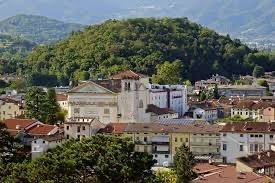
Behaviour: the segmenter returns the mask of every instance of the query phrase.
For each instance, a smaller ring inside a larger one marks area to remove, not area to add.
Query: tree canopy
[[[102,24],[90,26],[82,32],[73,32],[69,38],[52,45],[38,46],[34,50],[29,56],[26,63],[28,73],[33,72],[44,73],[57,76],[58,81],[71,79],[77,77],[74,73],[85,71],[90,73],[91,78],[94,79],[100,76],[107,76],[115,72],[126,69],[131,69],[137,72],[149,75],[157,74],[156,66],[167,61],[171,63],[177,60],[181,63],[181,78],[184,80],[188,79],[192,82],[202,79],[206,79],[213,74],[221,74],[230,77],[234,74],[251,74],[256,65],[262,66],[267,71],[275,70],[275,59],[274,55],[268,53],[255,51],[250,49],[238,40],[233,40],[228,36],[222,36],[211,30],[191,22],[186,18],[164,18],[160,19],[148,18],[135,18],[137,19],[119,20],[109,20]],[[85,74],[85,78],[89,74]]]
[[[134,144],[126,139],[110,136],[98,135],[88,139],[82,139],[81,141],[75,140],[71,140],[62,145],[50,150],[42,156],[31,162],[27,163],[13,164],[7,168],[6,175],[2,178],[2,182],[9,180],[16,182],[35,182],[50,182],[54,183],[59,182],[73,183],[84,182],[110,183],[114,182],[129,183],[137,183],[150,182],[154,177],[151,168],[154,163],[152,156],[146,153],[134,152]]]

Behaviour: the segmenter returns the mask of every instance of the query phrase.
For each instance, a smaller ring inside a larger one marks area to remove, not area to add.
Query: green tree
[[[0,122],[0,165],[3,164],[7,164],[13,162],[20,162],[24,157],[24,153],[23,155],[22,150],[23,146],[21,145],[20,144],[19,140],[13,138],[9,133],[6,128],[4,124]]]
[[[199,101],[203,101],[207,99],[207,96],[205,91],[201,91],[199,95]]]
[[[213,98],[215,99],[219,99],[220,98],[218,90],[218,87],[216,83],[215,86],[213,90]]]
[[[13,80],[10,85],[11,88],[17,90],[22,91],[26,89],[26,84],[25,80],[21,80],[18,79],[14,80]]]
[[[263,67],[259,66],[255,66],[253,70],[253,71],[252,75],[257,78],[264,75],[265,71]]]
[[[56,94],[54,89],[50,88],[51,89],[48,89],[46,97],[45,109],[47,113],[47,117],[46,122],[50,124],[55,124],[57,121],[57,114],[60,110],[60,108],[57,102],[56,98]]]
[[[155,178],[151,169],[154,163],[152,156],[146,153],[138,152],[134,152],[134,144],[127,139],[104,135],[97,135],[90,138],[85,138],[81,140],[71,140],[62,145],[50,150],[42,156],[24,166],[18,165],[10,171],[10,173],[3,178],[4,182],[7,180],[13,180],[10,182],[20,179],[27,183],[36,182],[54,182],[83,183],[87,182],[108,183],[117,182],[126,183],[130,182],[135,183],[151,182]]]
[[[174,167],[177,177],[177,182],[180,183],[188,183],[196,177],[195,171],[194,173],[193,169],[194,165],[195,167],[195,163],[194,156],[188,147],[184,145],[180,146],[182,147],[179,147],[175,155],[174,160],[175,167]]]
[[[186,80],[182,83],[187,86],[192,86],[192,83],[188,80]]]
[[[159,183],[177,183],[177,176],[174,170],[158,170],[156,173],[156,182]]]
[[[36,119],[44,122],[47,118],[47,107],[48,107],[46,102],[47,102],[46,92],[43,91],[43,89],[36,87],[31,87],[27,92],[25,98],[26,109],[27,113],[26,112],[27,117]]]
[[[165,84],[178,84],[181,80],[181,74],[182,66],[180,61],[178,60],[171,63],[170,63],[167,61],[162,64],[158,65],[157,66],[157,74],[155,75],[153,75],[152,79],[154,83]]]

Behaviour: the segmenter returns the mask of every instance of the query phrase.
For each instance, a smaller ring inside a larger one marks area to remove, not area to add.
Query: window
[[[258,138],[258,135],[255,135],[255,138]]]
[[[43,145],[45,142],[46,141],[43,141]]]
[[[243,151],[243,145],[240,145],[240,151]]]
[[[169,158],[169,154],[168,156],[166,153],[165,158]]]
[[[83,135],[81,136],[84,138],[87,136]]]
[[[177,142],[177,137],[175,137],[175,142]]]
[[[79,134],[80,130],[80,126],[77,127],[77,131]]]
[[[155,158],[159,157],[157,156],[159,155],[155,154]]]
[[[188,142],[188,138],[187,139],[186,137],[185,142]]]
[[[270,135],[270,139],[273,139],[273,135]]]
[[[253,133],[252,135],[251,133],[250,137],[254,137]]]
[[[264,135],[259,135],[259,138],[262,138],[263,136]]]
[[[184,139],[180,138],[180,142],[183,142],[183,140]]]
[[[69,135],[67,135],[66,138],[69,139]]]
[[[35,140],[34,143],[37,143]]]
[[[85,126],[82,126],[82,130],[85,131]]]
[[[105,108],[104,110],[104,114],[110,114],[110,112],[109,108]]]
[[[80,135],[77,135],[77,138],[80,139]]]
[[[66,129],[69,130],[69,126],[66,126]]]
[[[143,101],[141,99],[139,102],[139,108],[143,108]]]
[[[136,141],[139,141],[139,137],[136,137]]]
[[[223,150],[226,151],[227,147],[227,145],[225,144],[223,144]]]
[[[223,136],[226,136],[226,133],[223,133]]]
[[[147,137],[144,137],[144,142],[147,142]]]
[[[243,134],[240,134],[240,137],[243,137]]]

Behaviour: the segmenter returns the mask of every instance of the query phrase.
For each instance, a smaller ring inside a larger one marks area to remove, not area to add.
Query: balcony
[[[169,136],[165,135],[167,136],[153,136],[151,140],[152,142],[152,144],[158,145],[156,144],[161,145],[169,145],[170,141],[170,140]]]
[[[147,142],[139,140],[135,140],[135,144],[138,145],[150,145],[153,143],[150,141],[145,141]]]

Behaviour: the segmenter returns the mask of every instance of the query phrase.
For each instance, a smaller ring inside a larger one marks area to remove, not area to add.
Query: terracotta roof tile
[[[256,154],[250,155],[246,157],[242,157],[238,158],[238,160],[250,167],[254,169],[255,168],[261,168],[275,166],[275,152],[271,150],[267,150],[269,151],[261,152]]]
[[[26,131],[28,134],[36,136],[41,135],[49,135],[50,132],[56,128],[57,128],[57,127],[53,125],[40,124],[38,125],[37,125],[31,128]]]
[[[143,77],[144,77],[146,76],[138,73],[136,73],[130,70],[125,70],[127,71],[123,71],[118,73],[111,76],[112,79],[133,79],[137,80]]]
[[[68,96],[63,94],[56,94],[56,100],[59,101],[67,101]]]
[[[28,119],[7,119],[2,122],[6,125],[7,129],[14,130],[19,130],[15,127],[19,127],[20,125],[20,129],[22,129],[32,124],[38,120]]]
[[[151,104],[150,103],[147,107],[146,112],[147,113],[151,112],[156,114],[159,115],[168,114],[172,114],[177,113],[172,110],[173,109],[167,108],[159,108],[158,106]]]
[[[229,123],[226,123],[223,127],[221,131],[222,132],[241,132],[250,133],[254,132],[261,133],[265,133],[274,132],[275,130],[275,123],[259,122],[233,122]]]
[[[262,183],[270,179],[267,178],[267,177],[259,175],[253,172],[241,173],[237,172],[235,167],[230,165],[220,165],[214,166],[216,165],[211,165],[197,164],[194,168],[194,172],[199,172],[199,177],[193,181],[191,182],[198,183],[215,183],[219,182],[226,183],[245,183],[249,182],[256,183]]]

